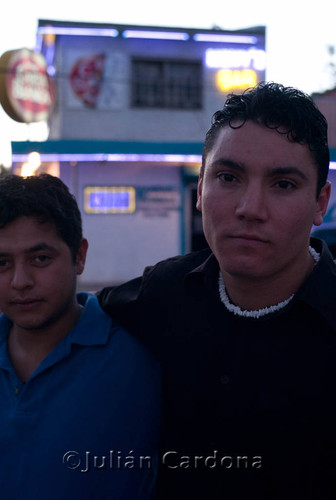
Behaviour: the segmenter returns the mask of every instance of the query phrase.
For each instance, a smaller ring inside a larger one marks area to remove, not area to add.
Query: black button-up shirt
[[[313,245],[321,254],[320,260],[286,308],[259,319],[248,319],[236,316],[227,310],[220,300],[218,288],[219,265],[209,250],[170,259],[146,269],[143,276],[116,288],[105,289],[98,294],[103,307],[146,344],[162,363],[165,375],[164,422],[161,451],[161,469],[158,488],[158,499],[238,499],[257,498],[261,500],[322,499],[336,498],[336,407],[335,398],[336,376],[336,268],[327,247],[318,240],[313,240]]]

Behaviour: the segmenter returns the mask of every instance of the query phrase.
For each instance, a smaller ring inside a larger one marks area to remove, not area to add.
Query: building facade
[[[313,93],[312,97],[314,101],[317,106],[327,119],[328,123],[328,137],[329,147],[336,150],[336,88],[329,90],[322,93]]]
[[[49,121],[49,140],[43,143],[13,143],[13,169],[16,173],[45,171],[61,177],[76,197],[82,212],[84,231],[90,245],[86,271],[81,279],[80,287],[93,290],[105,285],[122,282],[141,273],[144,267],[170,256],[198,249],[204,245],[200,217],[195,208],[197,178],[201,161],[202,144],[214,112],[221,108],[228,92],[250,88],[266,78],[265,27],[255,27],[237,31],[207,30],[62,22],[49,20],[39,20],[36,45],[47,61],[48,72],[54,80],[56,103]]]

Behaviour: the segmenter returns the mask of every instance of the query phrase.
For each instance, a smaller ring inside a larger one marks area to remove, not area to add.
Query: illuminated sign
[[[69,162],[87,162],[91,161],[96,162],[100,161],[117,162],[161,162],[168,163],[172,162],[185,163],[201,163],[201,155],[193,154],[140,154],[118,153],[70,153],[66,154],[58,153],[41,153],[40,156],[42,162],[52,161]],[[13,154],[12,157],[13,161],[21,162],[28,161],[28,156],[27,152],[22,154]]]
[[[266,54],[264,50],[254,48],[244,49],[236,49],[229,48],[225,49],[206,49],[206,66],[210,68],[224,68],[222,69],[231,68],[229,69],[238,68],[252,68],[257,71],[265,70],[266,66]]]
[[[153,39],[172,40],[176,40],[185,41],[189,39],[189,34],[181,32],[159,31],[127,30],[125,30],[122,35],[125,38],[132,38]]]
[[[256,44],[258,40],[255,36],[236,35],[222,34],[216,34],[200,33],[193,35],[193,39],[198,42],[208,42],[223,43]]]
[[[132,187],[88,187],[84,189],[84,209],[86,213],[97,214],[120,214],[133,213],[135,210],[135,189]]]
[[[54,106],[54,89],[51,81],[46,69],[46,62],[42,55],[27,49],[6,51],[0,58],[0,102],[7,114],[16,121],[27,123],[47,120]]]
[[[257,75],[255,71],[247,69],[248,70],[235,70],[223,69],[217,72],[217,85],[220,90],[224,92],[233,89],[243,89],[251,87],[255,87],[257,84]]]
[[[58,35],[85,36],[92,36],[113,37],[117,37],[119,33],[116,29],[96,28],[72,27],[47,26],[46,26],[38,27],[38,34],[43,35],[51,35],[49,34]]]

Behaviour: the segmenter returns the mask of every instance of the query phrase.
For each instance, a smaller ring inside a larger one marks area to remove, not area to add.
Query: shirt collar
[[[74,327],[67,336],[69,343],[73,343],[81,345],[101,345],[106,344],[110,334],[112,320],[100,307],[97,297],[91,293],[83,293],[77,293],[77,301],[84,308],[79,319]]]
[[[218,288],[218,281],[219,265],[217,260],[213,254],[209,251],[205,256],[206,257],[203,263],[195,268],[191,271],[186,274],[185,279],[185,285],[189,291],[193,291],[195,294],[198,287],[200,293],[202,293],[202,284],[206,287],[208,292],[215,296],[219,299]]]
[[[92,345],[101,345],[106,344],[111,330],[112,320],[100,307],[97,297],[91,293],[83,293],[77,293],[77,301],[83,308],[80,318],[72,329],[64,339],[67,344]],[[12,322],[6,315],[2,314],[0,317],[0,344],[7,345],[7,338]]]
[[[0,317],[0,367],[4,369],[10,370],[12,365],[8,352],[7,347],[7,339],[12,323],[7,316],[6,317],[3,313]]]
[[[35,377],[45,370],[63,359],[70,354],[73,344],[86,346],[99,345],[105,345],[110,337],[112,320],[108,315],[106,315],[100,307],[96,296],[88,293],[81,293],[77,295],[78,303],[83,306],[83,311],[78,321],[68,334],[62,339],[42,361],[31,377]],[[14,371],[11,363],[7,348],[7,338],[12,322],[3,314],[0,318],[0,367],[9,371]]]

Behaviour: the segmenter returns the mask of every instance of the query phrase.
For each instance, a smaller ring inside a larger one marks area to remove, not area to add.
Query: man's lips
[[[238,240],[242,240],[248,242],[254,242],[267,243],[267,240],[259,235],[246,233],[240,233],[236,234],[230,235],[230,238]]]
[[[15,298],[10,300],[10,303],[21,304],[26,304],[35,302],[39,302],[43,299],[32,297],[34,298]]]
[[[10,305],[15,306],[21,309],[27,309],[32,308],[38,305],[42,302],[42,299],[36,298],[28,298],[24,299],[13,299],[10,301]]]

